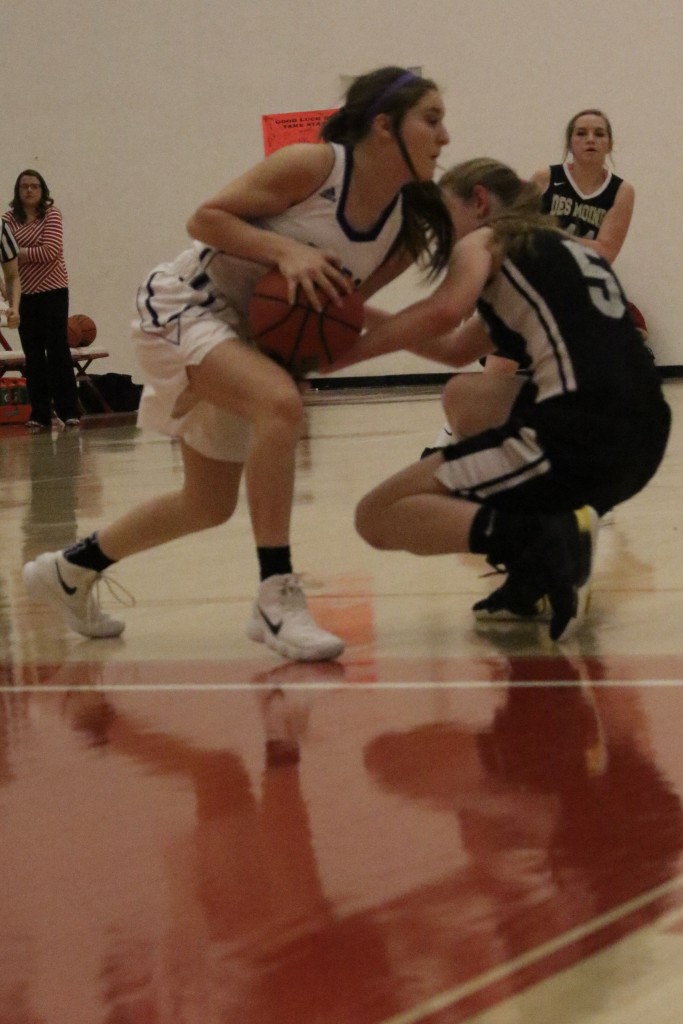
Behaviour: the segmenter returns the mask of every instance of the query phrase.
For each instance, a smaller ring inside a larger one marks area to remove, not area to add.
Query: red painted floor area
[[[1,1024],[240,1022],[244,1024],[403,1024],[420,1020],[454,1024],[591,955],[679,904],[682,895],[683,761],[677,729],[683,694],[674,681],[682,659],[522,657],[478,664],[472,659],[391,659],[336,665],[283,665],[264,671],[263,663],[70,663],[5,669],[0,704],[0,1010]]]

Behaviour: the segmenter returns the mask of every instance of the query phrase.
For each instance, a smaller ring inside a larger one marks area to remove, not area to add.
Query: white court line
[[[579,942],[588,936],[671,893],[683,887],[683,875],[621,905],[583,925],[578,926],[506,963],[494,968],[463,984],[429,998],[414,1008],[386,1019],[382,1024],[417,1024],[438,1011],[444,1010],[525,968],[534,964],[574,943]]]
[[[463,690],[525,689],[582,688],[598,689],[605,688],[674,688],[683,687],[683,679],[650,680],[598,680],[582,679],[578,680],[520,681],[491,680],[434,682],[430,681],[371,682],[353,681],[280,682],[275,678],[267,682],[205,683],[198,682],[165,684],[145,683],[51,685],[48,681],[42,684],[14,685],[0,685],[0,693],[64,693],[101,691],[106,692],[213,692],[248,691],[277,688],[287,691],[305,690],[314,691],[411,690],[425,691],[430,689]]]

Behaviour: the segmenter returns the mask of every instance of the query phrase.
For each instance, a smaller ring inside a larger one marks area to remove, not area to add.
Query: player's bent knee
[[[208,529],[223,525],[230,519],[234,511],[234,506],[227,508],[209,508],[205,510],[203,521],[203,528]]]
[[[381,550],[386,548],[384,533],[378,520],[376,506],[370,495],[360,501],[355,512],[355,528],[360,537],[368,544],[374,548]]]
[[[186,498],[185,509],[186,519],[193,532],[205,530],[220,526],[227,522],[234,513],[237,502],[236,498],[226,501],[217,494],[214,502],[205,494],[199,503]]]
[[[292,389],[282,388],[270,394],[259,410],[261,422],[269,423],[270,427],[274,426],[279,430],[298,431],[303,424],[304,412],[303,399],[297,390],[293,385]]]
[[[367,529],[370,521],[369,520],[367,510],[367,499],[363,498],[358,504],[355,510],[354,519],[354,524],[356,531],[366,542],[370,543],[367,533]]]

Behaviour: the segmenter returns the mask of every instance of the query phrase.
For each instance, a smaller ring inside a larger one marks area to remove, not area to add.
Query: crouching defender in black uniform
[[[448,170],[441,182],[458,238],[446,277],[431,296],[373,325],[341,366],[401,348],[459,367],[495,350],[529,368],[528,379],[494,374],[454,375],[444,392],[445,413],[461,440],[417,462],[383,482],[362,499],[356,511],[356,527],[367,542],[379,549],[404,550],[422,555],[472,551],[508,571],[505,583],[473,608],[478,619],[549,617],[551,638],[564,640],[581,620],[588,598],[598,516],[643,489],[661,462],[669,435],[670,411],[662,395],[659,379],[627,312],[624,293],[608,262],[560,231],[539,211],[538,188],[495,160],[476,159]],[[477,312],[454,330],[474,305]]]

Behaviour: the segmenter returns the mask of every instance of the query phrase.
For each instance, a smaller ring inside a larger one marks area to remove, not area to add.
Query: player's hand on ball
[[[291,282],[276,268],[262,276],[253,288],[248,307],[248,319],[251,336],[261,351],[272,358],[297,379],[333,363],[356,344],[363,328],[364,310],[363,298],[357,290],[345,291],[339,303],[320,290],[314,295],[315,305],[303,287],[298,287],[293,302],[291,296]]]
[[[330,300],[339,306],[343,296],[353,291],[353,283],[347,274],[342,271],[340,261],[333,253],[310,246],[297,244],[295,249],[293,246],[279,262],[278,268],[288,282],[288,293],[290,304],[295,302],[298,288],[301,287],[307,299],[316,311],[320,312],[322,308],[318,289],[328,296]]]

